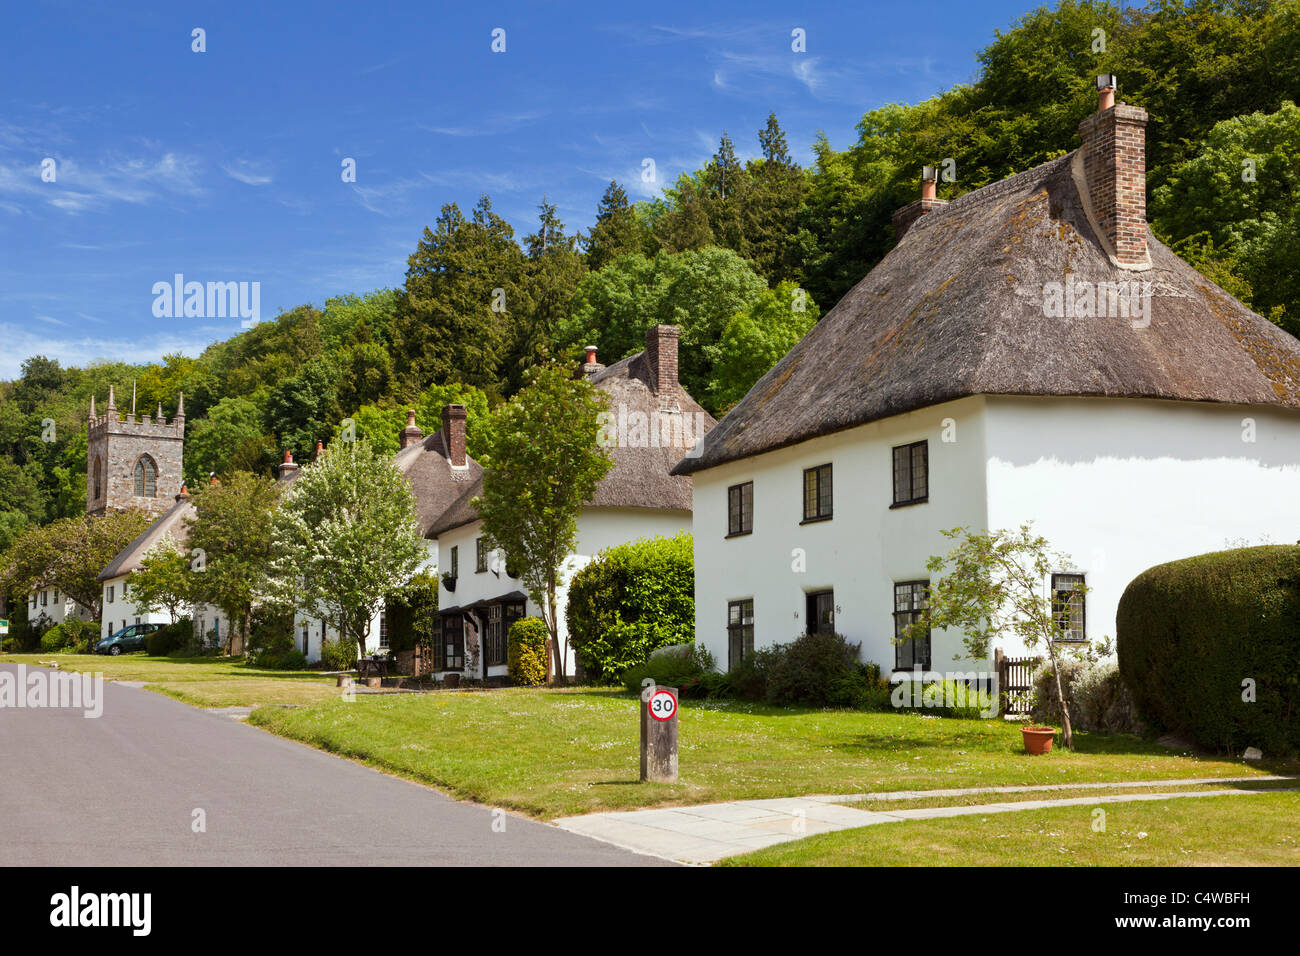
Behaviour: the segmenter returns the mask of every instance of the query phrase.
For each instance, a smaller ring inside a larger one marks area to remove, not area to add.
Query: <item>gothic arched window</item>
[[[156,497],[157,466],[149,456],[143,456],[136,463],[133,474],[134,482],[134,494],[138,497]]]
[[[94,500],[101,499],[103,492],[103,459],[96,455],[93,468],[93,494]]]

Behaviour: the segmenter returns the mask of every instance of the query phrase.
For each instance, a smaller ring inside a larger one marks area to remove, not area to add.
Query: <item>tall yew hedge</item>
[[[1122,596],[1117,611],[1117,648],[1121,675],[1144,719],[1156,726],[1179,734],[1205,747],[1238,752],[1251,745],[1261,748],[1266,755],[1300,751],[1300,546],[1263,546],[1207,554],[1149,568],[1132,581]]]
[[[671,538],[642,539],[608,549],[575,575],[570,585],[566,614],[569,639],[591,683],[617,683],[626,669],[645,663],[654,648],[692,642],[694,638],[694,583],[693,538],[684,531]]]

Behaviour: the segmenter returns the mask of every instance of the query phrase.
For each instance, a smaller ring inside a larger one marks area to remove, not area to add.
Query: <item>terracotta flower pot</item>
[[[1021,727],[1026,752],[1031,755],[1041,755],[1050,752],[1056,730],[1048,727]]]

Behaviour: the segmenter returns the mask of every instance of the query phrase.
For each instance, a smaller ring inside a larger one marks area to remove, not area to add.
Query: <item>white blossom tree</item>
[[[389,458],[378,455],[367,442],[336,443],[303,469],[286,494],[274,520],[271,588],[280,600],[305,613],[333,624],[343,641],[352,640],[363,654],[372,622],[386,599],[410,579],[426,555],[411,487]]]

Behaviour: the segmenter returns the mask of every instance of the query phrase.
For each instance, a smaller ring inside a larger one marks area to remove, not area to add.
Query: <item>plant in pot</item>
[[[441,578],[443,585],[448,592],[454,592],[456,587],[457,579],[450,571],[442,573]]]
[[[937,579],[923,597],[923,611],[895,641],[929,639],[932,630],[942,628],[959,629],[969,659],[988,661],[994,639],[1018,642],[1030,650],[1044,644],[1054,676],[1055,690],[1063,725],[1062,738],[1065,748],[1073,750],[1072,728],[1060,672],[1060,659],[1067,654],[1076,657],[1092,653],[1086,642],[1081,642],[1084,585],[1082,575],[1071,576],[1069,589],[1052,586],[1052,573],[1075,565],[1068,556],[1052,550],[1047,539],[1033,533],[1031,522],[1017,529],[975,532],[963,527],[941,532],[957,543],[947,555],[930,557],[927,567]],[[1028,753],[1048,753],[1055,729],[1028,727],[1021,728]],[[1109,639],[1102,639],[1095,650],[1105,656],[1111,653]]]

